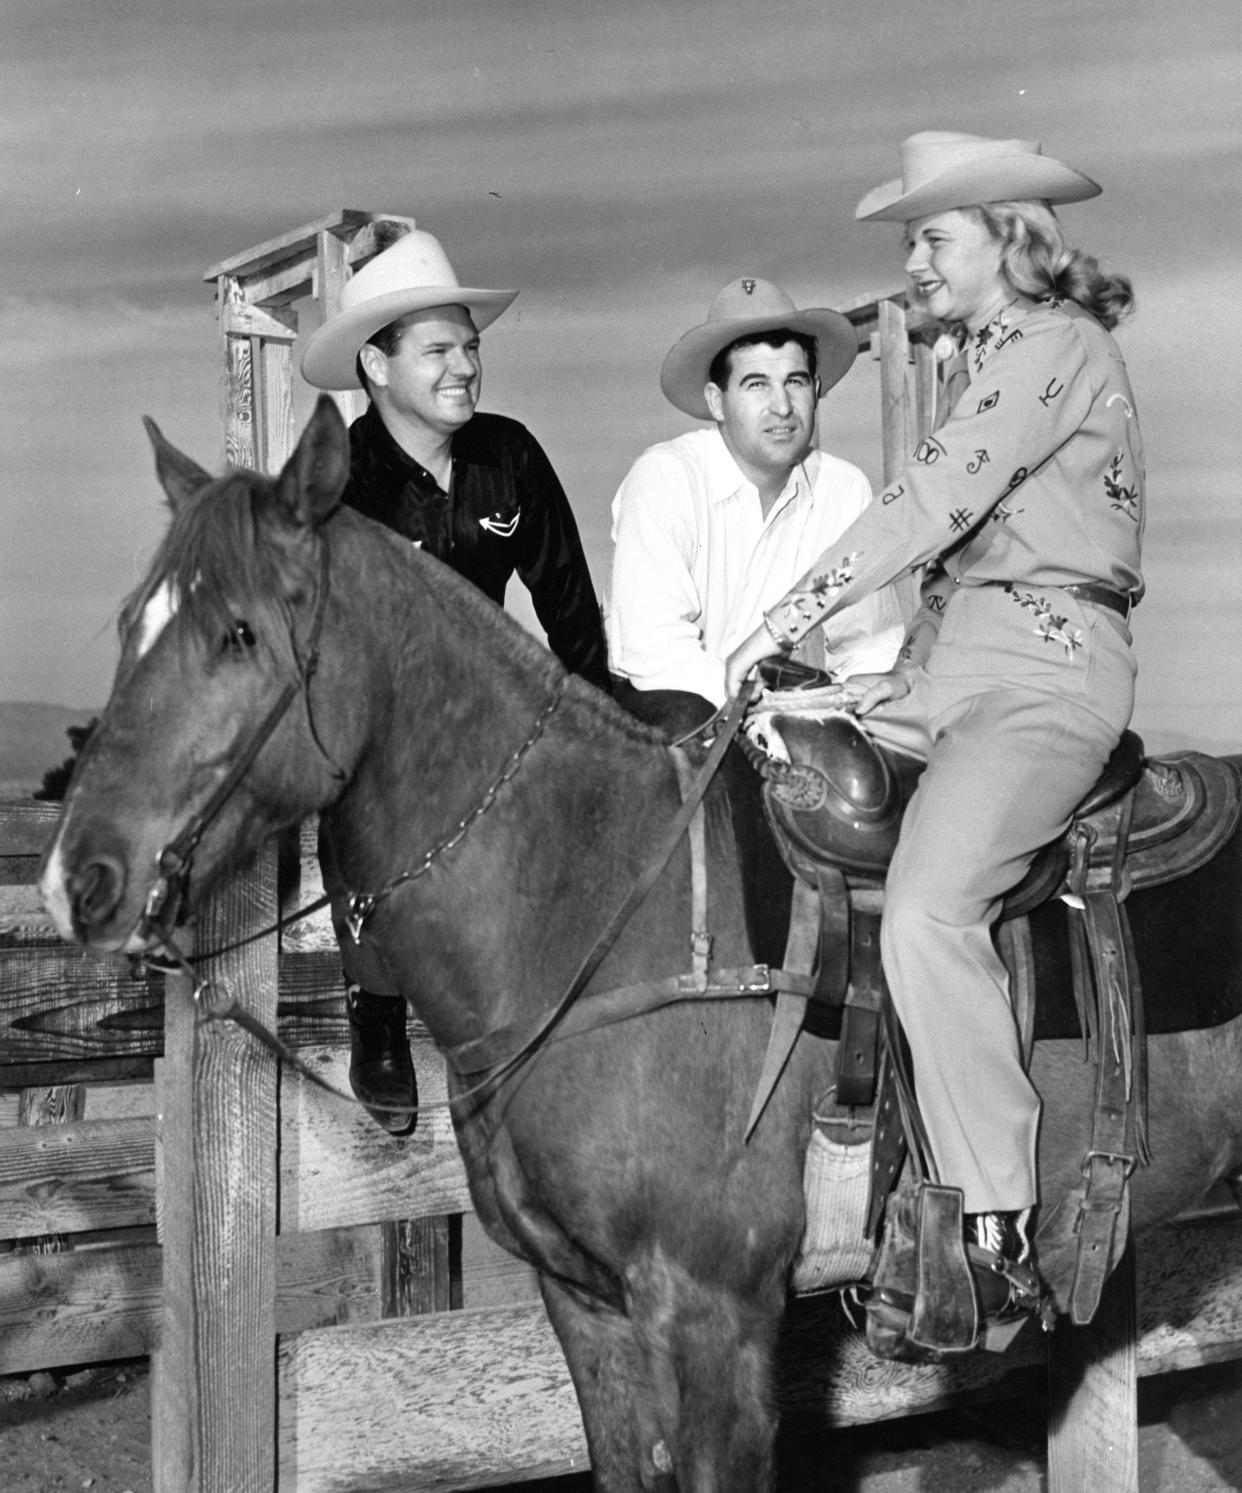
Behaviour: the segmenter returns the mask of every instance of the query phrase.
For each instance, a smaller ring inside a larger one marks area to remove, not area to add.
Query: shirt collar
[[[756,492],[755,486],[743,474],[725,444],[718,426],[714,426],[710,433],[705,473],[708,500],[714,506],[723,505],[743,491]],[[768,521],[802,492],[811,493],[820,458],[820,452],[813,446],[793,469],[782,492],[766,516]]]
[[[363,414],[351,429],[358,429],[358,439],[354,447],[361,446],[365,459],[376,468],[411,477],[431,491],[441,491],[434,477],[393,438],[374,403],[369,403]],[[487,419],[481,419],[476,411],[475,417],[454,434],[451,444],[454,476],[463,465],[480,466],[500,466],[501,460],[498,443]]]

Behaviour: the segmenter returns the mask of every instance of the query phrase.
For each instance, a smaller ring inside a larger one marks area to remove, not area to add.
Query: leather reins
[[[196,1004],[212,986],[196,974],[194,966],[278,932],[330,904],[329,893],[253,934],[201,954],[186,956],[172,933],[185,896],[193,856],[205,832],[236,789],[300,692],[304,695],[311,739],[339,779],[345,774],[325,750],[316,731],[309,691],[317,666],[330,582],[330,555],[327,536],[319,536],[319,572],[316,601],[304,660],[299,660],[297,677],[287,682],[242,751],[202,807],[158,856],[159,877],[148,896],[138,930],[166,954],[168,963],[144,954],[135,961],[190,977]],[[446,1061],[460,1074],[483,1073],[481,1079],[448,1101],[436,1101],[421,1108],[443,1108],[497,1086],[538,1050],[562,1022],[660,876],[700,808],[705,793],[730,744],[736,739],[751,695],[746,689],[702,726],[671,744],[674,751],[725,718],[705,759],[684,792],[680,808],[664,832],[641,874],[579,965],[559,1002],[531,1022],[500,1030],[445,1052]],[[595,1021],[576,1020],[575,1031],[601,1026],[677,1001],[711,996],[760,997],[777,989],[785,972],[757,966],[719,971],[707,978],[696,956],[696,972],[603,993],[611,999]],[[442,855],[459,843],[520,768],[564,696],[564,677],[522,741],[473,808],[415,864],[393,877],[374,893],[350,893],[345,922],[356,943],[377,906],[404,885],[429,871]],[[255,1036],[269,1051],[323,1089],[351,1102],[357,1102],[321,1077],[234,998],[217,1010],[203,1008],[203,1021],[230,1020]],[[496,1058],[496,1048],[513,1047],[517,1049]],[[695,860],[703,855],[696,836]]]
[[[446,1060],[458,1073],[483,1073],[481,1078],[449,1100],[423,1103],[419,1110],[444,1108],[493,1088],[530,1058],[561,1024],[635,912],[648,895],[701,806],[704,795],[731,742],[736,739],[750,695],[744,690],[725,710],[718,711],[702,728],[672,744],[673,751],[726,716],[708,753],[685,792],[681,806],[662,835],[645,868],[578,967],[562,997],[552,1008],[523,1026],[507,1028],[445,1053]],[[574,1022],[575,1032],[606,1025],[677,1001],[716,996],[762,998],[778,987],[780,972],[761,965],[718,971],[708,980],[700,974],[681,975],[606,993],[596,1021],[588,1018]],[[563,695],[563,680],[553,700],[543,709],[526,741],[515,751],[476,807],[413,868],[394,877],[376,894],[355,894],[350,897],[351,910],[360,910],[362,925],[380,900],[429,869],[443,852],[457,844],[518,769]],[[221,1009],[203,1009],[203,1022],[229,1020],[248,1031],[272,1053],[322,1089],[349,1102],[358,1102],[305,1064],[293,1050],[232,998]],[[329,903],[327,895],[288,918],[244,939],[190,959],[157,925],[154,929],[174,968],[194,981],[194,1000],[199,1003],[211,984],[197,976],[193,965],[270,934]],[[489,1044],[512,1048],[500,1059],[484,1054]],[[617,997],[623,997],[626,1009],[618,1009]]]

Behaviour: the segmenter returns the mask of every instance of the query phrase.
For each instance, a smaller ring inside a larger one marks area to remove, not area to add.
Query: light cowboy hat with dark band
[[[379,329],[412,312],[447,305],[465,306],[479,331],[501,316],[519,292],[461,287],[439,241],[429,233],[414,229],[364,265],[342,288],[340,311],[318,328],[309,340],[301,360],[302,377],[318,388],[336,390],[360,388],[355,364],[360,349]]]
[[[729,344],[749,335],[783,328],[814,337],[817,348],[818,377],[823,394],[843,377],[855,360],[858,344],[853,327],[844,315],[824,307],[798,310],[787,294],[767,280],[745,277],[726,284],[712,302],[706,322],[687,332],[668,353],[660,373],[662,393],[680,410],[702,421],[712,419],[704,394],[712,359]]]
[[[942,211],[991,202],[1043,200],[1053,204],[1080,201],[1099,195],[1103,189],[1089,177],[1042,153],[1040,141],[1017,139],[992,139],[958,132],[926,131],[909,136],[901,145],[902,178],[884,183],[865,195],[854,212],[857,220],[905,222]]]

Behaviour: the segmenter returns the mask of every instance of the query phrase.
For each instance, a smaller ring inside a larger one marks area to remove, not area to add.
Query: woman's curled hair
[[[1039,301],[1057,297],[1075,302],[1111,330],[1133,309],[1134,297],[1131,282],[1127,276],[1102,270],[1094,257],[1066,247],[1060,223],[1050,205],[1042,201],[1010,201],[984,204],[975,208],[988,231],[1002,244],[1001,261],[1007,277],[1016,290]]]

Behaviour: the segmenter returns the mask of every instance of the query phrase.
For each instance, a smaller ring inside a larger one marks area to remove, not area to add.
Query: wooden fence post
[[[902,290],[868,294],[836,307],[853,324],[860,348],[880,364],[881,474],[885,485],[892,482],[922,439],[932,431],[940,375],[930,348],[909,338]],[[905,576],[893,583],[906,619],[912,615],[918,603],[918,589],[913,577]]]
[[[221,412],[227,462],[269,472],[277,471],[292,450],[294,430],[292,350],[300,329],[299,302],[313,301],[317,320],[335,312],[348,274],[414,227],[414,218],[344,209],[248,249],[209,269],[203,278],[215,285],[221,349]],[[347,422],[361,412],[361,395],[348,391],[334,395]]]
[[[233,1001],[274,1031],[277,1002],[277,940],[271,935],[199,966],[204,985],[196,998],[186,976],[169,977],[165,999],[165,1048],[159,1100],[163,1296],[160,1343],[152,1359],[152,1441],[156,1493],[271,1493],[276,1481],[275,1261],[277,1201],[277,1062],[255,1039],[234,1023],[207,1020]],[[277,906],[274,847],[267,846],[252,873],[229,881],[203,910],[197,929],[197,947],[208,951],[271,925]]]
[[[1130,1240],[1114,1273],[1107,1280],[1095,1318],[1088,1326],[1074,1327],[1067,1318],[1059,1323],[1048,1344],[1049,1420],[1048,1433],[1048,1493],[1138,1493],[1137,1359],[1138,1319],[1135,1245]]]

